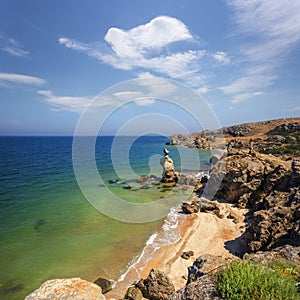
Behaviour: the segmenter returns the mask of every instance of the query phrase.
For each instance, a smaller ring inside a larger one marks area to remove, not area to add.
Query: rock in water
[[[175,291],[174,285],[173,284],[167,275],[160,271],[155,269],[152,269],[146,279],[141,279],[136,285],[142,292],[143,296],[147,299],[156,300],[167,300]]]
[[[165,147],[164,152],[165,156],[160,159],[160,163],[163,168],[163,172],[161,181],[162,183],[177,182],[179,178],[179,173],[177,172],[175,172],[173,160],[169,157],[169,152]]]
[[[69,279],[57,279],[49,280],[45,282],[36,290],[27,296],[26,296],[25,300],[50,300],[57,299],[80,300],[105,300],[106,298],[102,295],[102,291],[100,287],[95,284],[89,282],[78,278],[71,278]]]
[[[98,279],[94,281],[94,285],[95,284],[101,287],[102,293],[104,294],[111,290],[113,285],[113,282],[104,278],[100,278],[102,277],[98,278]]]

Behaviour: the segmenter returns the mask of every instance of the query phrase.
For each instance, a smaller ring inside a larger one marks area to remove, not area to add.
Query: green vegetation
[[[240,261],[235,261],[228,266],[220,270],[216,275],[216,283],[217,291],[222,298],[229,300],[293,300],[300,299],[300,295],[297,291],[296,284],[299,279],[300,269],[295,265],[288,265],[284,263],[274,263],[268,266],[252,262],[245,260]]]

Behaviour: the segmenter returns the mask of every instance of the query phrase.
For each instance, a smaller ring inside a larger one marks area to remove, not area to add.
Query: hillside
[[[190,147],[194,147],[200,149],[208,149],[225,148],[230,141],[235,147],[248,145],[254,149],[262,153],[281,155],[285,155],[300,156],[300,117],[298,118],[290,118],[280,119],[258,122],[247,123],[225,127],[217,130],[204,130],[204,131],[191,134],[173,134],[170,138],[170,145],[182,145]]]

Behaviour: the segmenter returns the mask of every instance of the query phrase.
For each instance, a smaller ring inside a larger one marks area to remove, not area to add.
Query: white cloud
[[[14,56],[23,57],[30,55],[30,52],[24,49],[22,45],[17,41],[14,39],[9,37],[5,34],[4,33],[0,33],[0,49]]]
[[[226,94],[234,94],[242,92],[240,91],[247,92],[251,92],[251,91],[267,87],[267,86],[271,85],[274,79],[274,76],[268,75],[262,75],[256,74],[258,75],[251,75],[242,77],[236,80],[232,83],[228,85],[219,88]]]
[[[5,85],[13,83],[14,84],[32,85],[36,85],[39,86],[45,84],[46,82],[45,80],[38,77],[31,76],[22,74],[8,73],[0,73],[0,85]]]
[[[166,16],[161,16],[153,19],[147,24],[141,25],[126,31],[118,28],[110,28],[104,38],[107,44],[89,44],[80,42],[64,37],[59,38],[58,42],[68,48],[83,52],[96,59],[112,66],[117,69],[130,70],[136,68],[145,69],[144,74],[150,74],[149,71],[157,73],[161,75],[179,79],[188,79],[193,76],[199,71],[199,60],[206,54],[206,50],[188,50],[171,53],[168,48],[171,44],[186,41],[193,41],[195,40],[185,25],[178,19]]]
[[[225,64],[229,64],[231,61],[230,57],[224,52],[220,51],[219,51],[215,53],[214,53],[211,55],[215,61],[216,60],[219,63]]]
[[[205,93],[209,92],[209,91],[208,87],[204,86],[199,88],[196,90],[196,91],[201,94],[205,94]]]
[[[139,98],[135,100],[135,103],[140,106],[149,106],[155,103],[156,102],[155,98],[151,97],[147,97],[149,98]]]
[[[253,0],[249,1],[239,0],[226,0],[233,11],[232,18],[237,26],[234,34],[243,36],[248,39],[241,48],[241,56],[239,60],[244,71],[244,75],[228,85],[220,88],[225,92],[232,94],[241,93],[233,99],[237,99],[236,103],[241,99],[245,99],[247,94],[259,89],[272,85],[279,76],[278,70],[289,58],[288,54],[296,48],[294,47],[300,43],[300,1],[272,0]]]
[[[126,91],[122,92],[118,92],[112,95],[118,99],[123,100],[130,100],[140,97],[144,96],[143,95],[143,93],[138,91]]]
[[[234,104],[237,104],[243,102],[256,96],[258,96],[264,94],[263,92],[255,92],[251,93],[247,93],[235,95],[231,100],[230,102]]]
[[[178,19],[166,16],[161,16],[153,19],[147,24],[139,26],[127,31],[116,28],[110,28],[105,37],[105,41],[109,43],[116,55],[120,58],[139,58],[151,54],[155,50],[161,51],[161,48],[175,42],[192,39],[192,36],[187,27]]]
[[[68,111],[81,113],[91,101],[92,99],[87,97],[83,97],[63,96],[58,96],[54,95],[52,91],[48,90],[40,90],[36,92],[39,93],[37,94],[44,96],[44,101],[49,104],[52,108],[53,111]]]
[[[147,78],[154,78],[155,76],[149,72],[141,72],[138,74],[138,78],[144,78],[142,79]]]

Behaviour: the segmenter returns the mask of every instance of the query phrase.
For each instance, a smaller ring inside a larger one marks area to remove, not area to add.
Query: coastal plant
[[[220,270],[216,273],[216,288],[218,293],[221,298],[229,300],[287,300],[285,299],[293,300],[300,299],[300,295],[297,291],[296,283],[297,283],[296,277],[286,275],[284,271],[286,268],[282,266],[271,267],[245,260],[233,262],[228,266]],[[292,272],[290,268],[290,273],[294,275],[295,269]]]

